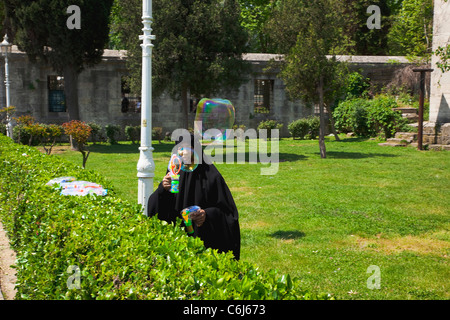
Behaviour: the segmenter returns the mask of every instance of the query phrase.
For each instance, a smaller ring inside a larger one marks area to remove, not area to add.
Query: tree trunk
[[[328,104],[325,104],[325,107],[328,113],[330,119],[331,127],[333,133],[336,141],[340,141],[340,139],[336,131],[335,126],[334,119],[332,115],[331,109]]]
[[[189,122],[188,103],[188,88],[187,84],[183,84],[182,91],[182,106],[184,122],[184,127],[185,129],[189,129]]]
[[[325,135],[325,127],[324,106],[324,93],[323,76],[320,76],[320,80],[318,89],[319,97],[319,110],[320,122],[319,139],[319,143],[321,158],[326,158],[326,152],[325,139],[324,141]]]
[[[81,151],[83,159],[82,165],[83,169],[85,169],[86,163],[88,159],[90,152],[91,151],[87,151],[87,153],[84,149],[83,151]]]
[[[64,82],[64,91],[66,103],[66,110],[68,114],[68,121],[75,120],[80,120],[79,112],[78,97],[78,74],[75,66],[71,65],[66,65],[63,70]],[[79,150],[75,140],[70,137],[70,139],[72,150]]]

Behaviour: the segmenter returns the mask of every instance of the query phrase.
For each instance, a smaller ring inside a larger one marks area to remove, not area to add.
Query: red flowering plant
[[[77,143],[78,147],[78,151],[82,152],[83,160],[83,169],[90,153],[91,152],[85,149],[87,141],[90,136],[92,132],[92,128],[84,122],[77,120],[73,120],[62,124],[65,134],[71,136],[73,140]]]
[[[18,125],[28,126],[34,123],[35,122],[35,118],[33,116],[29,115],[21,115],[23,116],[15,117],[12,119],[16,120]]]

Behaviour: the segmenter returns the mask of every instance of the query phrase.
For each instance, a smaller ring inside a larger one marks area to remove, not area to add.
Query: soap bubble
[[[229,100],[218,98],[211,99],[205,98],[198,103],[196,113],[195,121],[201,121],[201,130],[197,127],[195,128],[196,134],[204,136],[203,135],[208,129],[216,129],[211,135],[211,140],[224,140],[227,138],[226,129],[232,129],[235,119],[235,108]]]
[[[181,159],[182,161],[181,170],[187,172],[191,172],[195,170],[198,166],[199,162],[199,157],[196,151],[193,149],[189,147],[183,146],[185,147],[181,147],[178,151],[178,155]]]

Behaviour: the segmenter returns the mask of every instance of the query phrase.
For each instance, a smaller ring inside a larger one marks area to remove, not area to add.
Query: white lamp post
[[[12,48],[12,43],[11,45],[8,41],[8,37],[5,33],[4,39],[0,44],[1,53],[5,58],[5,76],[6,98],[6,107],[10,107],[10,93],[9,89],[10,85],[9,76],[8,56],[11,52]],[[7,122],[6,126],[7,136],[11,138],[13,138],[11,119],[9,112],[7,112],[7,116],[6,120]]]
[[[144,28],[142,29],[144,34],[138,37],[143,40],[142,49],[142,76],[141,109],[141,144],[139,148],[140,152],[140,157],[137,164],[138,190],[138,203],[142,205],[144,209],[144,214],[148,215],[147,210],[147,203],[150,196],[153,191],[154,163],[152,154],[153,150],[152,145],[152,83],[151,79],[152,75],[151,71],[152,65],[152,45],[151,40],[155,40],[155,36],[151,35],[151,25],[153,20],[152,15],[152,0],[143,0],[143,16],[142,16]]]

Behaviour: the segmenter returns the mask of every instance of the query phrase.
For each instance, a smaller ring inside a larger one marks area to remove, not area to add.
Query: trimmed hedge
[[[315,116],[309,116],[311,117],[303,118],[299,119],[292,122],[288,125],[288,129],[294,140],[297,138],[302,139],[315,139],[319,133],[320,121],[319,117]]]
[[[31,147],[16,144],[6,137],[0,134],[0,215],[13,247],[17,254],[17,299],[328,299],[329,295],[312,293],[299,287],[300,280],[279,274],[274,270],[263,272],[257,267],[247,262],[234,260],[231,253],[219,254],[216,250],[206,249],[200,239],[186,236],[183,227],[170,225],[155,218],[149,218],[143,215],[140,206],[134,205],[115,197],[111,183],[94,172],[83,169],[58,157],[45,155]],[[102,197],[91,195],[85,197],[61,196],[58,191],[45,185],[50,179],[62,176],[73,176],[79,179],[98,183],[109,189],[108,196]],[[72,265],[80,269],[80,285],[70,289],[68,285],[74,273],[69,271]]]

